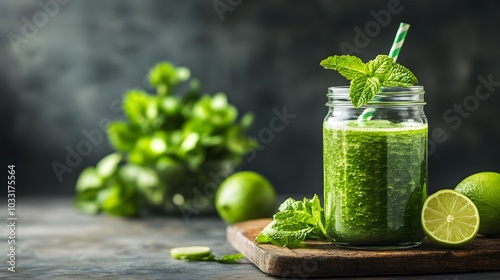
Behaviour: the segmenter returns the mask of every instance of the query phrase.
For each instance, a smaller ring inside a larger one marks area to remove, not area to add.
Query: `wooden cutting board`
[[[387,275],[402,274],[421,274],[500,270],[500,238],[488,238],[479,236],[472,242],[463,248],[450,250],[441,249],[432,244],[426,239],[421,246],[410,249],[387,251],[376,251],[341,249],[327,242],[311,241],[303,248],[288,249],[268,244],[257,244],[253,242],[258,233],[272,220],[268,219],[259,219],[228,226],[227,231],[227,238],[234,248],[242,253],[263,272],[276,276],[297,278],[331,276]]]

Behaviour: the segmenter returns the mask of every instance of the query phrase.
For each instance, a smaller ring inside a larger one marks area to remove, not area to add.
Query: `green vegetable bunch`
[[[252,124],[253,116],[246,113],[238,122],[238,110],[228,102],[224,93],[218,93],[213,96],[200,93],[200,83],[196,80],[191,80],[184,93],[175,95],[174,92],[180,84],[189,80],[190,72],[187,68],[174,66],[166,61],[155,66],[149,74],[149,82],[156,90],[156,94],[150,94],[136,89],[128,91],[123,98],[123,108],[127,119],[110,123],[107,129],[109,140],[116,152],[105,157],[94,167],[88,167],[81,174],[76,184],[76,208],[85,213],[95,214],[101,211],[118,216],[135,216],[145,209],[178,213],[179,207],[191,207],[194,198],[204,192],[204,188],[211,179],[210,173],[221,173],[229,175],[246,153],[257,147],[257,142],[245,136],[245,130]],[[210,202],[202,206],[211,208],[214,203]],[[205,195],[203,201],[214,199]]]

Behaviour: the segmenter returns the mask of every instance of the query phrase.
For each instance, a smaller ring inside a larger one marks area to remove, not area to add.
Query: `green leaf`
[[[215,261],[220,263],[229,264],[237,262],[240,259],[244,257],[242,253],[236,253],[238,254],[233,254],[223,255],[223,256],[219,258],[215,258]]]
[[[152,169],[143,167],[136,170],[136,180],[134,185],[141,194],[143,198],[144,198],[152,205],[160,205],[164,200],[165,191],[160,184],[160,181],[156,172]]]
[[[152,170],[148,168],[140,168],[138,173],[137,174],[136,183],[138,188],[141,189],[148,189],[158,187],[159,183],[159,180],[157,174]]]
[[[156,169],[162,172],[169,170],[178,168],[180,164],[179,162],[172,157],[168,156],[161,156],[157,161],[156,165]]]
[[[261,243],[272,243],[272,244],[284,247],[297,247],[302,245],[307,236],[315,228],[306,226],[290,221],[272,221],[269,225],[265,227],[255,240],[256,242]]]
[[[379,91],[381,87],[379,80],[375,77],[359,76],[351,81],[350,86],[350,97],[354,107],[358,108],[367,103],[374,98]]]
[[[165,191],[162,187],[158,178],[159,174],[152,169],[131,164],[127,164],[119,169],[118,175],[122,186],[129,187],[131,191],[136,190],[139,195],[152,205],[160,205],[164,200]],[[125,196],[121,199],[127,200],[132,204],[138,203],[131,198],[133,197]]]
[[[175,86],[182,82],[187,81],[190,77],[190,72],[188,68],[182,67],[176,67],[170,63],[166,62],[163,62],[158,64],[150,71],[149,76],[149,80],[151,85],[157,88],[158,94],[163,96],[172,94]]]
[[[205,95],[201,97],[199,101],[194,104],[193,111],[193,116],[198,118],[202,120],[206,120],[210,118],[212,111],[211,104],[211,100],[210,96],[206,95]]]
[[[146,165],[154,162],[157,157],[164,154],[168,148],[168,143],[167,134],[161,131],[157,131],[157,132],[150,136],[144,136],[137,140],[135,146],[129,154],[129,160],[134,163],[140,165]]]
[[[273,216],[274,220],[283,221],[289,220],[299,224],[314,224],[314,220],[310,213],[304,210],[296,210],[292,211],[288,210],[290,211],[282,211],[277,213]]]
[[[206,135],[202,135],[199,142],[200,142],[200,145],[202,145],[206,147],[214,146],[222,144],[224,141],[224,137],[219,135],[214,136],[205,134]]]
[[[386,55],[378,55],[374,60],[370,60],[367,64],[368,69],[372,76],[377,77],[382,84],[383,82],[389,74],[394,64],[394,60],[388,56]]]
[[[399,64],[395,64],[392,68],[390,73],[384,81],[383,80],[382,86],[391,87],[389,86],[402,87],[409,87],[418,83],[418,81],[416,77],[410,70]]]
[[[166,137],[161,137],[164,135],[161,135],[155,134],[151,139],[149,148],[151,155],[156,156],[160,155],[166,152],[168,147],[167,146],[167,141]]]
[[[255,238],[254,242],[259,243],[263,243],[263,244],[267,243],[271,243],[277,245],[277,244],[272,242],[274,241],[266,234],[265,234],[262,230],[256,238]],[[274,221],[272,222],[265,227],[267,227],[271,225],[272,223],[276,223]]]
[[[118,151],[131,151],[134,147],[140,135],[139,132],[132,127],[128,124],[122,121],[116,121],[109,124],[107,128],[107,131],[110,144]]]
[[[237,126],[234,126],[229,128],[226,132],[225,137],[225,142],[227,149],[233,153],[243,155],[249,151],[257,147],[258,143],[256,141],[246,138],[241,128]]]
[[[74,207],[80,212],[86,214],[96,214],[99,212],[100,208],[99,204],[96,200],[98,195],[100,191],[104,189],[106,185],[106,180],[98,173],[94,167],[87,167],[80,175],[77,181],[76,186],[76,190],[77,194]]]
[[[96,167],[96,170],[99,175],[105,178],[109,177],[117,170],[118,166],[122,159],[122,155],[118,153],[111,153],[100,160]]]
[[[227,97],[222,93],[218,93],[212,97],[206,95],[202,97],[199,101],[194,104],[193,111],[193,115],[194,117],[209,123],[214,126],[219,127],[227,126],[233,123],[237,119],[238,112],[234,106],[230,105],[227,101]]]
[[[302,202],[300,201],[296,201],[296,200],[292,198],[287,198],[279,207],[279,211],[294,210],[304,210],[304,206]]]
[[[194,149],[197,145],[200,139],[200,138],[199,134],[195,132],[191,132],[183,141],[180,147],[181,151],[185,153],[190,151]]]
[[[191,261],[212,261],[225,264],[230,264],[235,263],[240,259],[244,257],[242,253],[239,253],[235,254],[229,254],[218,257],[214,256],[216,255],[210,254],[206,256],[183,256],[178,259],[184,260]]]
[[[174,115],[180,113],[182,106],[181,100],[177,97],[173,96],[167,96],[165,97],[160,99],[160,106],[161,112],[166,114],[167,115]]]
[[[193,150],[189,152],[186,156],[186,162],[188,166],[191,170],[198,170],[198,169],[200,166],[205,160],[205,154],[203,150],[202,150],[196,149],[198,150]]]
[[[324,211],[323,210],[318,196],[315,194],[313,198],[314,199],[309,200],[308,204],[310,205],[311,212],[312,218],[313,216],[314,223],[316,226],[315,231],[320,231],[315,233],[319,235],[320,236],[326,236],[325,221]]]
[[[215,133],[214,130],[215,128],[211,125],[205,121],[197,118],[192,118],[183,124],[182,131],[182,138],[186,137],[190,134],[194,132],[198,133],[199,134],[203,137],[204,136],[223,136],[222,133]]]
[[[138,90],[129,90],[124,97],[123,106],[125,113],[128,117],[129,121],[139,126],[144,127],[148,124],[148,120],[153,119],[158,115],[156,100],[152,98],[146,93],[142,91]]]
[[[336,56],[331,56],[321,61],[320,65],[327,69],[337,70],[340,74],[346,78],[346,79],[351,80],[359,76],[368,74],[368,70],[367,66],[363,63],[361,59],[355,56],[347,55],[343,55],[339,56],[335,55]]]
[[[103,180],[102,176],[98,173],[94,167],[88,167],[83,170],[78,179],[76,183],[76,191],[78,192],[82,192],[88,189],[98,189],[102,187],[103,185]]]
[[[249,128],[253,122],[254,118],[254,115],[251,113],[247,113],[241,118],[240,123],[240,125],[242,128],[244,130]]]
[[[118,182],[114,182],[110,187],[100,192],[97,198],[98,203],[100,203],[102,210],[107,213],[111,215],[118,216],[136,216],[138,213],[138,201],[139,203],[137,192],[133,188],[133,186],[128,185]]]

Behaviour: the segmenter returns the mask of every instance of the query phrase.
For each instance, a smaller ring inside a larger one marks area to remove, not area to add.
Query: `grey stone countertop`
[[[19,198],[17,202],[16,255],[16,273],[8,272],[7,254],[9,249],[8,240],[8,230],[5,225],[0,232],[0,251],[2,256],[0,279],[268,279],[273,278],[264,274],[245,258],[234,264],[221,264],[213,262],[189,262],[172,259],[169,254],[170,248],[179,246],[200,245],[210,246],[214,254],[219,255],[237,253],[226,241],[225,224],[217,217],[193,217],[187,223],[183,218],[167,217],[149,217],[142,219],[126,219],[103,216],[88,216],[77,213],[73,208],[71,198],[50,199],[46,198],[36,198],[25,199]],[[500,271],[493,272],[438,275],[404,276],[371,278],[369,279],[500,279]],[[7,205],[2,201],[2,218],[8,225],[6,213]],[[348,278],[352,279],[367,279],[365,278]]]

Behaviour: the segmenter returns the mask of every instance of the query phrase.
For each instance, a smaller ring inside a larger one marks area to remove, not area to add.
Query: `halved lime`
[[[180,247],[172,248],[170,251],[171,256],[176,259],[194,259],[203,257],[207,256],[211,254],[211,251],[209,247],[205,246],[189,246],[187,247]]]
[[[472,241],[478,232],[480,221],[479,213],[477,208],[471,200],[465,196],[451,189],[443,189],[429,196],[424,203],[422,211],[421,220],[423,229],[427,237],[434,243],[443,247],[460,247],[465,245]]]

